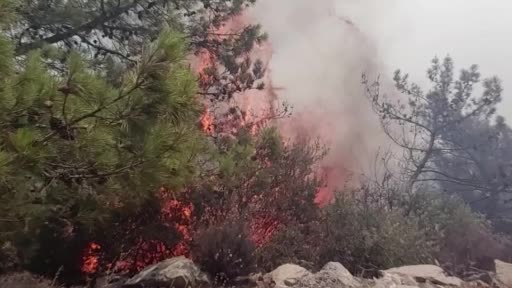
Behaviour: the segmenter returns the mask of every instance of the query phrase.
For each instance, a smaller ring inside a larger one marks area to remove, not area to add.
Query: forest
[[[249,273],[272,270],[284,263],[295,263],[315,271],[331,260],[341,263],[353,274],[365,276],[380,270],[402,265],[435,263],[461,278],[469,271],[487,269],[494,259],[512,262],[512,129],[496,111],[504,92],[499,78],[482,76],[477,65],[459,71],[451,57],[433,59],[425,74],[430,85],[423,88],[409,80],[409,75],[397,69],[389,83],[365,74],[359,84],[393,150],[382,150],[374,157],[380,172],[359,177],[357,185],[343,185],[329,191],[333,198],[320,204],[316,195],[328,185],[321,168],[331,148],[321,140],[304,133],[288,137],[279,124],[294,114],[293,108],[276,100],[279,92],[268,78],[267,61],[254,56],[253,50],[268,46],[268,36],[260,25],[244,20],[244,14],[257,0],[0,0],[0,276],[23,272],[50,280],[52,287],[94,287],[95,279],[110,274],[133,276],[147,266],[178,255],[192,259],[222,287]],[[252,94],[265,96],[263,112],[259,114],[239,102],[239,96]]]

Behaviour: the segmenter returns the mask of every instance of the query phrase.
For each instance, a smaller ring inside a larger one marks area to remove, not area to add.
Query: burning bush
[[[119,208],[111,211],[111,218],[96,230],[94,234],[94,241],[90,242],[84,253],[82,264],[82,270],[86,275],[108,270],[118,273],[134,274],[149,265],[173,256],[188,255],[188,241],[190,241],[190,231],[192,207],[190,203],[183,197],[179,200],[171,193],[165,189],[161,189],[157,194],[149,198],[137,209],[130,207]]]
[[[201,229],[196,233],[193,243],[193,258],[204,270],[214,277],[216,284],[222,284],[233,280],[238,276],[244,276],[251,272],[253,265],[253,259],[254,245],[250,239],[246,224],[239,220],[235,221],[228,221],[219,226],[213,226]]]
[[[278,259],[285,261],[291,259],[293,252],[288,253],[289,258],[271,254],[278,250],[279,245],[290,245],[291,238],[274,240],[277,235],[281,235],[287,226],[305,227],[300,231],[305,239],[314,237],[306,227],[314,227],[309,224],[318,219],[320,209],[315,203],[315,198],[320,182],[314,175],[314,166],[323,155],[323,147],[317,143],[306,139],[298,139],[294,142],[285,143],[276,129],[268,128],[255,135],[250,134],[241,134],[235,139],[225,142],[217,160],[218,168],[213,177],[190,190],[190,198],[194,206],[194,217],[196,226],[213,228],[203,228],[195,232],[195,244],[192,248],[192,255],[199,261],[206,261],[205,266],[219,267],[220,271],[208,267],[210,272],[222,279],[229,279],[240,271],[226,275],[224,269],[232,271],[233,267],[221,268],[224,264],[214,264],[219,261],[233,261],[215,253],[218,249],[225,251],[223,246],[216,248],[217,242],[204,240],[211,238],[221,242],[225,238],[232,238],[243,243],[247,241],[259,251],[257,256],[251,255],[254,259],[243,259],[244,269],[258,258],[258,267],[268,268],[277,264]],[[236,223],[236,229],[223,226],[228,215],[243,215],[244,224]],[[224,258],[215,260],[201,259],[209,255]],[[305,244],[299,241],[294,243],[291,247]],[[314,258],[310,255],[305,257],[307,252],[303,250],[305,258]],[[208,244],[208,249],[201,246]],[[270,263],[261,263],[268,260]]]
[[[195,208],[195,217],[203,224],[208,224],[231,213],[237,213],[246,215],[251,223],[263,221],[275,227],[296,221],[303,223],[308,222],[318,214],[318,208],[314,201],[317,190],[320,183],[314,176],[314,166],[323,155],[323,147],[316,143],[304,139],[286,145],[275,129],[269,129],[256,136],[247,135],[227,144],[225,149],[220,152],[216,161],[218,169],[208,180],[191,189],[190,196]]]

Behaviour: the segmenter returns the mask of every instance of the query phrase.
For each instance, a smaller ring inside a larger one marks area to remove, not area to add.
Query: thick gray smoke
[[[283,126],[285,133],[306,132],[313,137],[319,137],[330,146],[331,152],[324,165],[334,170],[331,181],[333,185],[341,185],[346,175],[340,169],[347,168],[357,173],[365,169],[365,165],[371,161],[379,147],[385,142],[377,120],[365,96],[361,81],[361,76],[363,72],[373,76],[385,71],[380,65],[378,52],[372,38],[378,32],[379,16],[383,9],[390,9],[390,1],[379,1],[387,4],[378,4],[371,0],[260,0],[252,12],[255,19],[269,35],[273,53],[270,65],[272,81],[275,86],[284,88],[279,94],[280,99],[286,101],[293,106],[294,117]]]

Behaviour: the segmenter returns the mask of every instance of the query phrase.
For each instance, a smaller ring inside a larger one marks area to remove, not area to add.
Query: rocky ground
[[[241,286],[259,288],[384,288],[468,288],[472,287],[479,288],[512,288],[512,264],[507,263],[496,260],[496,271],[483,273],[465,281],[453,276],[448,276],[440,267],[433,265],[422,265],[406,266],[380,271],[381,277],[370,279],[364,279],[354,276],[339,263],[333,262],[327,263],[320,271],[313,273],[302,267],[294,264],[284,264],[268,274],[256,274],[240,279]],[[193,288],[212,287],[209,277],[204,273],[189,259],[182,257],[169,259],[148,267],[137,275],[128,280],[102,279],[103,283],[97,283],[100,288]]]

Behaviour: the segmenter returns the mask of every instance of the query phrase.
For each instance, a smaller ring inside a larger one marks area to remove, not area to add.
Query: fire
[[[196,72],[199,76],[199,87],[204,89],[210,86],[213,79],[213,77],[210,72],[210,70],[215,69],[216,65],[216,58],[211,52],[206,49],[201,49],[197,54],[198,63],[197,63],[195,68]]]
[[[200,120],[201,126],[202,131],[206,134],[208,135],[212,135],[214,132],[214,118],[212,114],[210,113],[209,109],[205,104],[205,108]]]
[[[174,228],[179,235],[180,241],[172,246],[170,246],[161,240],[154,240],[141,238],[135,242],[135,244],[122,254],[112,263],[101,263],[102,250],[102,246],[96,242],[89,243],[83,254],[81,267],[81,271],[85,274],[94,274],[101,268],[105,268],[111,271],[124,273],[127,272],[131,273],[140,271],[147,266],[170,257],[179,256],[189,256],[190,252],[190,243],[192,239],[192,220],[193,208],[192,204],[184,200],[183,201],[176,199],[167,189],[161,188],[159,194],[162,204],[160,214],[160,218],[162,222],[170,227]]]
[[[268,243],[272,238],[272,237],[278,229],[280,225],[279,221],[270,217],[264,216],[260,216],[253,220],[250,226],[250,238],[256,247],[261,247]]]
[[[83,273],[89,274],[93,274],[97,272],[99,265],[99,257],[101,250],[101,246],[95,242],[91,242],[86,249],[82,259],[83,260],[81,269]]]
[[[275,104],[279,98],[274,87],[268,69],[263,80],[266,88],[259,90],[251,90],[235,95],[234,106],[228,106],[225,112],[220,112],[209,104],[204,104],[204,109],[199,122],[202,131],[207,135],[212,136],[216,134],[225,133],[234,135],[242,128],[247,128],[252,135],[256,135],[268,123],[276,118]],[[181,240],[174,247],[169,247],[160,241],[141,240],[113,264],[104,266],[120,271],[139,271],[148,265],[169,257],[178,256],[191,256],[190,245],[193,238],[194,220],[194,208],[192,204],[182,199],[178,199],[167,190],[163,188],[159,191],[162,203],[161,214],[161,220],[171,226],[180,234]],[[257,247],[261,247],[270,241],[282,224],[279,220],[267,215],[261,210],[258,215],[254,215],[249,224],[250,232],[250,238]],[[325,187],[319,187],[315,201],[320,207],[333,200],[333,191],[346,177],[345,171],[337,165],[329,165],[325,164],[317,171],[324,177]],[[215,79],[211,71],[217,68],[217,60],[211,51],[202,48],[192,60],[192,66],[198,75],[199,86],[208,94],[208,88]],[[101,245],[91,241],[84,253],[82,265],[82,271],[87,274],[96,273],[100,266],[100,259]],[[318,134],[314,129],[318,127],[309,122],[309,125],[303,125],[297,130],[296,126],[292,129],[283,124],[279,127],[284,138],[294,138],[300,131],[314,136]],[[262,59],[265,67],[269,64],[272,54],[271,44],[267,43],[257,46],[252,57]],[[213,31],[218,39],[222,39],[222,34],[242,26],[240,21],[245,21],[242,16]],[[204,221],[215,223],[215,218],[223,219],[222,211],[216,211],[216,207],[206,207],[206,214],[212,214]],[[295,118],[284,124],[305,124]],[[273,164],[268,161],[263,163],[269,167]]]
[[[175,223],[174,228],[179,232],[182,239],[172,250],[172,256],[188,256],[190,253],[190,249],[189,245],[192,239],[192,234],[191,229],[192,221],[193,205],[189,203],[175,199],[164,198],[164,204],[162,208],[162,214],[166,221],[173,221],[170,223]]]

